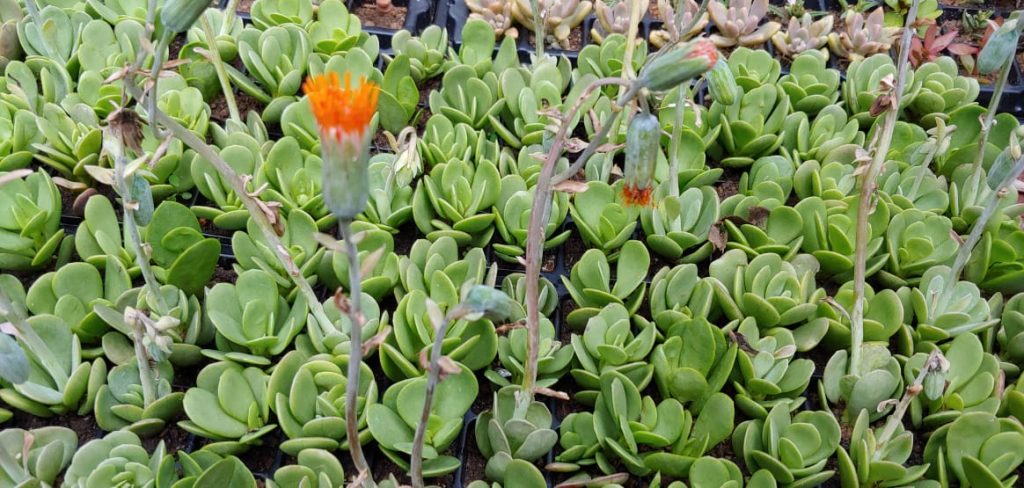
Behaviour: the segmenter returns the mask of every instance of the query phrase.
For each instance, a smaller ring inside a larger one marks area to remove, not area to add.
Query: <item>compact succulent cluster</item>
[[[455,33],[441,26],[377,35],[359,15],[395,8],[388,2],[256,0],[246,18],[202,0],[0,0],[0,423],[0,486],[322,488],[373,486],[434,483],[479,488],[566,486],[772,487],[777,486],[1016,486],[1024,460],[1024,211],[1016,181],[1024,171],[1024,127],[977,78],[934,25],[938,3],[889,0],[876,7],[852,6],[839,17],[765,0],[465,0],[469,17]],[[977,70],[1006,84],[1024,25],[1017,12],[993,27],[973,57]],[[87,432],[53,425],[75,416],[96,420]],[[277,459],[270,467],[246,462],[254,455]],[[573,45],[579,32],[593,44]]]

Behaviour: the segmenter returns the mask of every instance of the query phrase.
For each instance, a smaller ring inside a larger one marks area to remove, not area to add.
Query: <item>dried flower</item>
[[[305,83],[303,89],[309,98],[313,113],[320,128],[323,169],[323,192],[326,205],[340,219],[353,219],[364,209],[368,199],[368,149],[371,132],[369,128],[375,114],[380,86],[361,77],[353,87],[350,73],[345,73],[343,83],[339,84],[337,73],[331,72],[310,78]]]
[[[625,153],[625,172],[622,193],[623,202],[628,205],[646,206],[650,204],[654,185],[653,177],[659,150],[661,131],[660,124],[657,117],[649,113],[644,112],[634,116],[627,130]]]

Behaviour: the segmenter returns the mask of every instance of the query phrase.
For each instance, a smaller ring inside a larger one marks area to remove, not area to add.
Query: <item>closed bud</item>
[[[1001,25],[992,34],[978,56],[977,68],[981,74],[987,74],[1000,70],[1003,66],[1012,61],[1020,36],[1019,19],[1015,16]]]
[[[160,19],[165,29],[170,32],[177,33],[181,33],[185,32],[192,27],[199,17],[209,6],[210,2],[206,0],[167,0],[160,12]]]
[[[718,51],[710,40],[702,38],[694,40],[661,55],[652,60],[641,69],[638,79],[640,86],[655,91],[666,91],[678,86],[684,82],[702,75],[713,67],[718,59]]]
[[[714,100],[726,105],[731,105],[735,103],[738,97],[738,87],[729,67],[722,59],[719,59],[711,70],[707,78],[709,91]]]
[[[478,316],[496,320],[504,320],[514,315],[517,310],[517,303],[502,291],[488,286],[480,285],[471,285],[463,289],[463,296],[461,305],[471,313],[467,318],[474,319]]]
[[[647,206],[650,202],[654,184],[653,179],[660,144],[661,128],[657,117],[647,112],[642,112],[634,116],[627,130],[625,152],[625,160],[624,183],[622,194],[624,203],[631,205]]]

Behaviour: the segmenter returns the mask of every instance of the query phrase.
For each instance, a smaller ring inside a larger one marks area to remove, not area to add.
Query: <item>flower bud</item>
[[[979,54],[977,67],[980,73],[987,74],[1000,70],[1007,63],[1011,63],[1020,37],[1020,31],[1018,27],[1019,19],[1013,18],[1005,22],[994,31]]]
[[[469,319],[475,319],[477,315],[494,320],[502,320],[514,316],[517,310],[517,303],[502,291],[488,286],[480,285],[472,285],[463,289],[463,297],[461,305],[470,311]]]
[[[661,127],[657,117],[647,112],[643,112],[634,116],[627,130],[625,152],[625,160],[624,183],[622,194],[624,204],[644,206],[650,204],[653,188],[653,182],[655,167],[660,146]]]
[[[714,66],[718,58],[718,53],[714,45],[710,40],[701,38],[689,42],[680,47],[671,50],[655,58],[646,64],[641,70],[637,81],[641,87],[647,88],[653,91],[667,91],[681,84],[686,81],[702,75]]]
[[[734,77],[730,69],[723,59],[719,59],[709,73],[707,78],[709,91],[713,99],[725,105],[731,105],[736,102],[738,95],[738,87]]]
[[[170,32],[177,33],[181,33],[185,32],[192,27],[199,17],[209,7],[210,2],[206,0],[167,0],[160,12],[160,19],[165,29]]]

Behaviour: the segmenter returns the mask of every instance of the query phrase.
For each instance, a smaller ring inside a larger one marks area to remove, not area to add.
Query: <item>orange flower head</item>
[[[339,140],[343,134],[364,134],[376,110],[380,87],[372,81],[367,81],[365,77],[360,77],[358,84],[354,88],[351,84],[351,73],[345,72],[343,83],[339,83],[338,73],[333,72],[307,78],[303,86],[304,92],[308,95],[313,112],[323,134]]]

